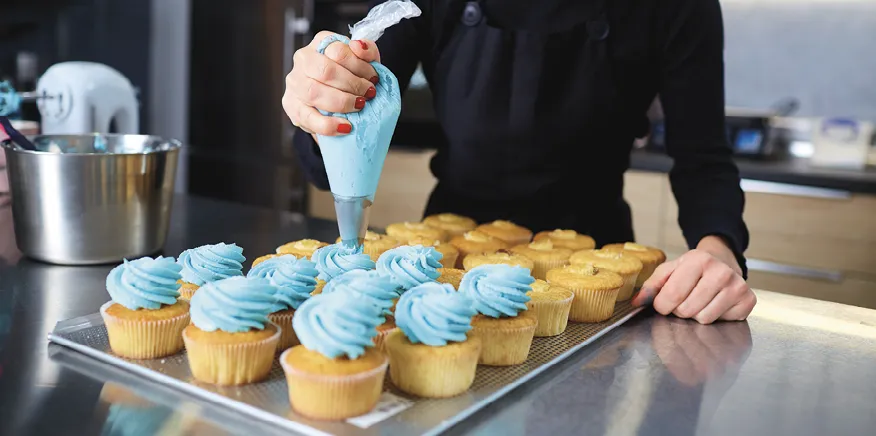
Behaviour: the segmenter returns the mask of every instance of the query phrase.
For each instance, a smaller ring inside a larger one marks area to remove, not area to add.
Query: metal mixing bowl
[[[69,265],[108,263],[155,253],[162,249],[167,236],[178,156],[181,145],[178,141],[143,135],[49,135],[30,137],[38,151],[27,151],[7,141],[2,144],[6,154],[8,173],[12,196],[13,218],[17,245],[24,254],[41,261]]]

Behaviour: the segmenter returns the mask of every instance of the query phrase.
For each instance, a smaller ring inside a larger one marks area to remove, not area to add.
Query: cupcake
[[[523,314],[527,309],[526,303],[531,299],[527,294],[531,289],[530,285],[534,280],[527,269],[503,264],[485,265],[476,267],[466,273],[460,286],[460,292],[473,300],[473,306],[479,313],[472,321],[472,335],[481,339],[483,349],[478,363],[486,365],[507,366],[523,363],[527,358],[537,324],[536,318]]]
[[[340,420],[365,414],[375,407],[381,394],[388,361],[384,354],[373,347],[373,339],[377,332],[376,328],[384,322],[381,309],[362,295],[333,292],[313,297],[301,305],[293,322],[293,326],[302,344],[285,351],[279,359],[286,376],[291,406],[294,411],[309,418],[327,420]]]
[[[384,277],[376,271],[353,270],[339,276],[324,286],[322,294],[330,294],[334,292],[341,292],[358,295],[381,309],[386,321],[377,327],[378,333],[374,338],[374,343],[378,349],[382,349],[384,339],[396,326],[390,310],[401,294],[401,288],[388,277]]]
[[[617,296],[617,301],[625,301],[631,298],[636,284],[637,278],[643,267],[642,262],[632,255],[627,255],[622,252],[603,250],[583,250],[573,254],[570,259],[570,263],[576,265],[590,264],[598,268],[614,272],[621,276],[624,282]]]
[[[280,256],[265,261],[255,266],[248,272],[247,277],[266,279],[276,287],[276,294],[277,300],[271,312],[268,316],[268,320],[281,328],[281,334],[278,346],[278,351],[282,351],[299,343],[292,327],[292,321],[295,311],[304,301],[310,297],[316,286],[318,272],[314,263],[303,258],[299,259],[291,255],[279,255]]]
[[[459,256],[459,250],[451,244],[432,239],[422,238],[416,238],[408,241],[407,245],[413,246],[420,245],[426,247],[434,247],[442,256],[440,261],[444,268],[452,268],[456,266],[456,263]]]
[[[501,249],[506,249],[510,246],[504,241],[477,230],[474,230],[453,238],[449,243],[458,249],[459,255],[456,266],[458,268],[463,268],[463,264],[465,257],[471,254],[493,253]]]
[[[470,218],[450,213],[441,213],[434,215],[428,216],[424,218],[423,223],[432,227],[440,229],[444,231],[451,237],[461,235],[468,231],[474,230],[477,225],[476,221]]]
[[[162,357],[174,354],[182,350],[181,332],[189,322],[189,303],[184,300],[178,300],[179,294],[177,282],[180,278],[181,267],[172,257],[160,257],[154,258],[145,257],[130,262],[126,260],[110,272],[106,280],[106,288],[112,299],[101,307],[100,311],[106,327],[110,345],[113,353],[122,357],[134,359],[149,359]]]
[[[268,317],[277,307],[277,290],[267,279],[237,277],[207,283],[195,294],[191,302],[191,324],[182,332],[193,377],[198,381],[221,385],[237,385],[257,382],[267,377],[272,367],[273,359],[281,337],[281,328],[269,322]]]
[[[451,268],[438,268],[439,276],[436,280],[439,283],[450,284],[453,288],[458,290],[462,279],[465,273],[465,271],[461,269]]]
[[[555,247],[571,249],[576,251],[595,248],[595,243],[594,239],[586,235],[580,234],[573,230],[556,229],[552,231],[542,231],[535,235],[534,240],[537,241],[548,239],[553,243]]]
[[[368,255],[372,260],[376,262],[380,255],[387,250],[400,246],[401,242],[395,238],[368,230],[365,236],[363,246],[363,252]],[[340,243],[342,238],[338,237],[335,243]]]
[[[537,279],[544,279],[548,270],[563,266],[569,264],[569,259],[573,252],[572,250],[554,246],[550,239],[544,239],[524,245],[519,245],[511,248],[510,251],[524,256],[533,262],[532,275]]]
[[[321,241],[310,239],[301,240],[295,241],[282,245],[276,249],[276,254],[290,254],[300,258],[304,258],[311,259],[314,252],[318,249],[329,245],[329,244]]]
[[[345,247],[340,244],[334,244],[320,248],[314,252],[312,257],[319,272],[318,278],[325,284],[329,282],[335,277],[352,270],[371,270],[375,268],[375,263],[368,255],[363,253],[362,247],[352,248]]]
[[[393,223],[386,227],[386,234],[397,239],[403,243],[408,243],[408,241],[419,238],[425,238],[431,240],[437,240],[443,242],[448,240],[448,234],[444,231],[438,228],[432,227],[423,223],[412,222]]]
[[[242,253],[243,249],[235,244],[220,243],[213,245],[207,245],[183,251],[177,261],[182,267],[181,276],[180,299],[190,300],[198,288],[209,282],[242,275],[242,263],[246,260]]]
[[[462,264],[466,272],[478,266],[489,264],[502,264],[521,267],[526,269],[532,271],[534,264],[532,260],[522,255],[503,250],[494,253],[476,254],[472,254],[466,257]]]
[[[543,280],[536,280],[531,286],[531,291],[527,294],[531,299],[527,304],[528,312],[538,320],[534,337],[546,337],[559,335],[566,329],[574,295],[570,290],[556,286],[552,286]]]
[[[532,231],[526,228],[509,221],[501,220],[496,221],[478,226],[477,230],[497,238],[506,242],[510,246],[512,246],[529,243],[532,238]]]
[[[394,385],[404,392],[426,398],[443,398],[458,395],[466,391],[473,382],[481,350],[481,340],[473,335],[470,339],[466,334],[471,330],[472,317],[478,313],[472,306],[472,301],[462,294],[455,292],[448,284],[426,283],[411,289],[399,299],[396,314],[398,329],[386,338],[386,349],[390,362],[390,376]]]
[[[377,263],[376,269],[379,274],[390,279],[404,291],[427,282],[434,282],[440,275],[437,269],[442,267],[440,262],[441,254],[431,247],[415,246],[402,246],[389,250],[381,255]]]
[[[263,262],[269,259],[271,259],[277,257],[282,256],[282,254],[266,254],[268,255],[261,256],[255,259],[252,263],[251,267],[254,267]]]
[[[547,282],[551,285],[568,289],[574,293],[572,304],[569,315],[569,320],[579,322],[601,322],[610,318],[613,314],[617,295],[624,282],[620,275],[610,271],[599,269],[591,265],[571,265],[551,270],[547,274]]]
[[[639,274],[636,281],[636,287],[641,288],[645,281],[650,278],[658,266],[667,260],[664,252],[657,248],[645,246],[631,242],[621,244],[610,244],[601,248],[606,251],[620,251],[626,254],[631,255],[637,258],[642,262],[643,266],[642,270]]]

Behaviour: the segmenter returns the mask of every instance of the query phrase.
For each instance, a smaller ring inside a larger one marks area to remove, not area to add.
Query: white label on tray
[[[412,401],[395,395],[388,392],[383,392],[375,408],[370,412],[364,415],[357,417],[348,419],[347,422],[361,428],[367,428],[395,415],[407,409],[413,405]]]

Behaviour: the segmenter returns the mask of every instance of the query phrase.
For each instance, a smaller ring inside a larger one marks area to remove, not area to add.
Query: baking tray
[[[133,360],[121,358],[111,353],[103,320],[97,313],[60,322],[48,336],[49,341],[72,349],[145,378],[283,429],[309,435],[357,436],[395,434],[415,434],[434,435],[442,433],[502,396],[558,363],[636,315],[642,309],[633,307],[627,302],[619,302],[612,317],[603,323],[569,323],[567,330],[559,336],[534,339],[527,362],[511,367],[478,367],[474,383],[467,393],[448,399],[419,399],[400,392],[387,379],[381,400],[376,409],[367,415],[339,422],[330,422],[311,420],[296,414],[290,409],[285,379],[282,369],[276,360],[267,381],[242,386],[226,387],[197,382],[192,378],[185,353],[154,360]]]

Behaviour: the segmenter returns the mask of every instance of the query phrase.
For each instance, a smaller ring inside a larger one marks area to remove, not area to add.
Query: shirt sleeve
[[[665,116],[667,153],[675,160],[670,175],[671,186],[679,208],[679,224],[689,247],[694,248],[703,237],[713,235],[722,237],[733,251],[746,277],[747,271],[743,254],[749,244],[749,234],[743,219],[744,195],[740,187],[740,176],[726,137],[724,104],[723,24],[719,0],[678,0],[679,7],[666,10],[664,34],[668,36],[662,48],[661,76],[658,90]]]
[[[390,69],[398,79],[401,92],[404,93],[417,66],[421,60],[419,54],[422,47],[430,47],[426,42],[430,20],[430,5],[428,1],[415,1],[422,11],[422,15],[416,18],[403,20],[397,24],[387,29],[378,42],[381,58],[381,63]],[[297,128],[293,137],[293,145],[299,157],[306,179],[319,189],[328,191],[329,185],[324,163],[317,144],[311,135]],[[372,1],[371,7],[384,1]]]

